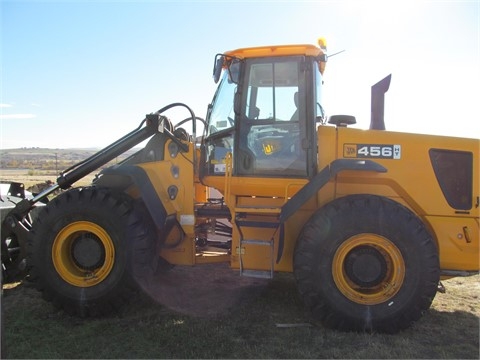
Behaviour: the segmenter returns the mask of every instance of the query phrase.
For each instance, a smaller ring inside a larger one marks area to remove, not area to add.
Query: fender
[[[347,170],[366,171],[383,172],[381,173],[387,172],[387,169],[383,166],[371,160],[343,159],[337,159],[332,162],[315,175],[312,179],[289,200],[282,206],[279,219],[281,223],[283,223],[313,196],[332,178],[336,176],[339,172]]]
[[[161,200],[144,169],[133,165],[123,164],[119,166],[114,166],[105,169],[100,173],[98,178],[94,180],[93,184],[96,186],[102,186],[114,188],[124,191],[129,185],[135,185],[138,190],[143,201],[157,229],[162,230],[168,229],[171,225],[172,219],[175,220],[175,213],[173,216],[169,216]]]
[[[326,184],[341,171],[349,170],[362,171],[387,172],[387,169],[383,166],[371,160],[341,159],[337,159],[332,162],[315,175],[312,179],[289,200],[282,206],[279,218],[280,226],[282,230],[279,240],[279,247],[277,257],[277,263],[279,262],[283,253],[284,242],[283,231],[283,225],[286,220],[297,211]]]

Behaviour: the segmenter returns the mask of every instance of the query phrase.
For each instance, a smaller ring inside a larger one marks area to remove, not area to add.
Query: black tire
[[[306,224],[299,235],[294,254],[294,273],[299,291],[314,318],[329,328],[348,331],[395,333],[408,327],[421,316],[429,308],[436,293],[439,280],[439,259],[436,244],[420,219],[407,208],[389,199],[371,195],[353,195],[334,200],[316,212]]]
[[[92,316],[105,315],[120,309],[138,289],[142,282],[146,282],[155,270],[155,238],[150,220],[127,195],[102,188],[89,187],[69,190],[56,197],[45,207],[34,224],[28,244],[28,263],[31,267],[30,274],[38,289],[43,293],[43,297],[70,314],[82,316]]]

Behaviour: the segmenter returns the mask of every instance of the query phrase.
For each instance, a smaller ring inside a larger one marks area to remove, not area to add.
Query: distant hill
[[[91,156],[100,150],[92,148],[83,149],[79,148],[63,149],[37,148],[19,148],[15,149],[0,149],[0,169],[15,169],[50,170],[61,171]],[[108,164],[119,162],[141,149],[134,148],[117,157]]]

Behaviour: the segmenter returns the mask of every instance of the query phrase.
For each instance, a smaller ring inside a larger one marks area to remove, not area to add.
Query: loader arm
[[[32,224],[28,214],[36,207],[36,203],[45,199],[57,190],[69,188],[76,182],[107,163],[126,151],[157,133],[163,133],[174,142],[184,151],[188,151],[188,147],[178,139],[172,132],[169,120],[161,114],[172,107],[179,106],[186,107],[192,118],[196,118],[192,110],[187,106],[181,103],[175,103],[166,106],[154,113],[147,115],[137,128],[88,158],[72,166],[61,173],[54,184],[30,199],[24,198],[15,205],[8,213],[3,220],[1,226],[2,258],[2,266],[5,273],[4,281],[8,279],[10,273],[14,276],[20,269],[16,269],[26,256],[26,242]],[[7,249],[13,246],[17,249],[14,258]]]

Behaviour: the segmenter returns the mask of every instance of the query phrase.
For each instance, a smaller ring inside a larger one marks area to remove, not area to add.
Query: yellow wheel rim
[[[64,227],[58,234],[53,242],[52,253],[53,264],[57,272],[61,278],[70,284],[79,287],[89,287],[94,286],[102,282],[110,273],[114,264],[115,249],[112,240],[106,231],[101,227],[94,223],[86,221],[78,221],[70,224]]]
[[[403,283],[405,275],[405,264],[400,250],[390,240],[375,234],[366,233],[351,237],[341,244],[334,255],[332,267],[332,273],[335,284],[341,293],[350,300],[356,303],[367,305],[373,305],[389,301],[399,290]]]

